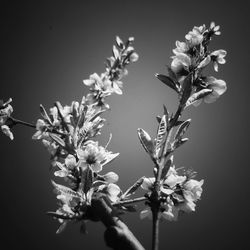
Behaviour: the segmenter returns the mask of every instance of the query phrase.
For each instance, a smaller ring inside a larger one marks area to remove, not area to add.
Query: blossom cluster
[[[81,221],[82,223],[89,218],[89,210],[91,206],[91,200],[98,194],[104,194],[111,204],[116,202],[120,199],[122,192],[118,185],[114,184],[118,179],[118,175],[112,171],[105,174],[101,174],[104,166],[116,158],[119,154],[107,150],[107,144],[105,147],[101,146],[95,138],[100,134],[105,121],[101,116],[103,112],[110,107],[105,102],[105,98],[113,93],[122,94],[122,77],[128,73],[126,67],[130,62],[135,62],[139,57],[132,46],[133,38],[129,38],[127,42],[123,43],[119,37],[116,37],[116,46],[113,46],[113,56],[107,59],[106,71],[100,75],[94,73],[87,79],[82,82],[89,87],[89,93],[82,98],[81,102],[73,101],[70,106],[62,106],[60,102],[56,102],[54,106],[47,112],[41,104],[40,109],[42,118],[38,119],[36,125],[36,132],[32,138],[36,140],[41,140],[51,155],[51,165],[55,169],[54,176],[61,178],[66,182],[67,186],[52,181],[59,203],[59,207],[56,212],[48,212],[62,223],[57,232],[61,232],[68,222],[72,220]]]
[[[12,123],[8,124],[10,120],[11,115],[13,111],[13,108],[10,103],[12,102],[12,101],[11,97],[7,102],[2,102],[4,101],[0,100],[0,124],[2,132],[6,135],[12,140],[14,139],[13,133],[12,133],[10,129],[11,124]]]
[[[203,180],[199,181],[193,179],[195,173],[191,171],[184,172],[184,175],[179,175],[178,172],[173,164],[173,156],[171,159],[171,165],[165,176],[160,179],[160,200],[161,198],[160,217],[161,217],[167,220],[176,221],[180,212],[190,212],[195,211],[196,202],[201,196],[202,190]],[[152,193],[155,181],[155,176],[150,178],[144,178],[143,182],[141,186],[143,189],[147,191],[147,195],[149,198]],[[140,218],[150,217],[152,216],[151,209],[148,208],[140,212]]]
[[[204,25],[198,27],[196,26],[186,34],[184,42],[176,41],[176,47],[173,51],[174,55],[172,59],[171,65],[168,69],[168,76],[159,74],[155,76],[177,92],[182,100],[186,107],[192,104],[196,106],[200,104],[203,100],[207,103],[211,103],[215,101],[225,92],[227,88],[225,80],[217,79],[212,76],[204,76],[203,71],[209,64],[213,64],[213,67],[216,72],[218,71],[218,65],[226,63],[225,57],[227,53],[222,49],[217,50],[210,52],[208,46],[214,35],[221,35],[220,28],[213,21],[208,28]],[[185,86],[188,85],[186,80],[191,81],[191,86]]]
[[[118,46],[113,45],[113,56],[107,58],[106,67],[106,71],[100,75],[96,73],[90,75],[89,79],[83,81],[84,84],[90,87],[90,93],[86,96],[86,101],[91,104],[95,104],[96,106],[109,108],[108,104],[104,102],[104,98],[114,93],[121,95],[122,93],[122,88],[123,84],[121,80],[123,76],[127,75],[128,72],[126,68],[127,65],[132,62],[136,62],[138,59],[138,55],[135,51],[132,45],[134,38],[132,37],[129,38],[125,44],[117,35],[116,40],[116,45]]]

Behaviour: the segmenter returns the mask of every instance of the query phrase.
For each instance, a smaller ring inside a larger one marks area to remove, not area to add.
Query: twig
[[[113,206],[126,205],[135,203],[148,200],[148,198],[144,197],[140,197],[138,198],[132,199],[121,201],[116,203],[112,203]]]
[[[115,250],[145,250],[144,248],[125,224],[123,223],[115,212],[108,200],[103,197],[97,197],[91,201],[91,205],[92,213],[99,216],[99,218],[107,228],[105,232],[105,238],[106,244],[110,247]]]

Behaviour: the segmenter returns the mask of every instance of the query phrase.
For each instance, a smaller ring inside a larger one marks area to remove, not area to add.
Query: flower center
[[[90,165],[97,163],[96,162],[96,158],[94,154],[90,154],[90,156],[89,154],[86,160],[86,162]]]

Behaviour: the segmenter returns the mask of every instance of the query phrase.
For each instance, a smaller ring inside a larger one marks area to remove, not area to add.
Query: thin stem
[[[9,119],[11,122],[12,127],[14,125],[21,124],[19,125],[23,125],[28,127],[35,128],[36,130],[36,125],[35,125],[31,123],[27,122],[11,117],[9,117]],[[47,132],[56,134],[64,136],[67,134],[58,131],[54,129],[50,131],[47,131]]]
[[[153,221],[152,238],[152,250],[158,250],[159,246],[159,208],[155,207],[152,208]]]
[[[159,244],[159,226],[160,210],[159,212],[160,206],[160,200],[159,202],[160,196],[160,183],[162,172],[164,165],[164,159],[167,152],[171,137],[173,129],[180,116],[183,109],[181,105],[180,104],[175,114],[173,119],[171,120],[170,127],[169,127],[167,132],[167,136],[165,140],[165,143],[163,143],[164,147],[161,154],[160,160],[161,161],[156,164],[158,165],[158,169],[156,179],[154,185],[154,189],[150,198],[151,202],[151,209],[153,217],[152,242],[152,250],[158,250]]]
[[[27,122],[17,119],[13,118],[14,117],[9,117],[9,118],[13,123],[15,125],[19,124],[30,127],[35,128],[36,128],[36,125],[35,125],[31,123]]]
[[[113,206],[126,205],[135,203],[148,200],[148,198],[144,197],[141,197],[137,198],[128,200],[122,201],[115,203],[112,204]]]

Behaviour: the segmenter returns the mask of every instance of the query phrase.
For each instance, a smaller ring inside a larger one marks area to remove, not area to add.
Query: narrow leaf
[[[180,137],[180,140],[185,133],[189,126],[191,122],[191,119],[189,119],[187,120],[181,124],[179,128],[178,128],[174,137],[174,139],[179,139]]]
[[[57,135],[56,134],[50,133],[50,135],[49,136],[57,143],[62,147],[65,148],[66,144],[65,144],[64,140]]]
[[[117,59],[120,57],[120,56],[119,52],[115,45],[113,45],[113,54],[116,60]]]
[[[142,184],[145,177],[142,177],[136,181],[132,186],[128,188],[122,196],[122,200],[123,199],[133,194],[141,185]]]
[[[166,162],[164,165],[164,166],[162,170],[161,179],[162,179],[166,176],[168,172],[170,167],[172,166],[173,162],[173,154]]]
[[[177,84],[168,76],[160,74],[156,74],[155,76],[162,82],[166,85],[173,89],[178,93],[179,93],[179,88]]]
[[[200,91],[193,94],[189,97],[186,103],[186,106],[184,107],[186,107],[192,104],[196,101],[206,96],[212,92],[214,90],[210,89],[204,89],[200,90]]]
[[[105,164],[110,163],[118,156],[119,156],[120,153],[111,153],[107,155],[105,160],[104,161],[103,163],[102,161],[102,165],[107,165]]]
[[[159,125],[157,133],[156,142],[155,150],[157,151],[159,148],[163,139],[163,138],[165,135],[167,131],[167,124],[166,115],[163,115],[161,119],[161,121]]]
[[[58,213],[56,212],[52,212],[50,211],[46,213],[48,215],[54,217],[52,218],[67,220],[71,220],[72,218],[73,217],[63,214]]]
[[[118,47],[122,49],[124,47],[124,43],[123,42],[118,35],[117,37],[116,35],[116,42]]]
[[[141,128],[137,128],[139,129],[137,130],[140,141],[142,145],[145,150],[149,155],[153,156],[154,150],[154,145],[148,133],[142,129]]]
[[[182,121],[180,120],[176,122],[175,125],[176,126],[178,126],[185,122],[186,121]]]
[[[191,72],[184,80],[182,88],[182,94],[180,102],[181,106],[184,107],[186,103],[186,102],[190,96],[192,91],[192,84],[193,78]]]
[[[174,150],[179,147],[183,145],[184,143],[188,141],[188,138],[184,138],[179,140],[178,139],[174,141],[173,146],[173,150]]]
[[[45,109],[41,103],[40,106],[40,110],[41,114],[45,120],[49,122],[51,126],[52,124],[52,122]]]
[[[156,119],[159,124],[161,122],[161,118],[163,117],[160,116],[156,116]]]
[[[70,197],[80,198],[80,194],[76,192],[70,188],[67,187],[56,183],[53,181],[51,181],[53,185],[54,186],[57,193],[62,194],[60,193],[67,195],[72,196]]]
[[[64,117],[62,113],[63,108],[60,102],[58,101],[56,102],[55,103],[55,107],[57,108],[59,116],[60,116],[62,125],[66,130],[68,132],[69,132],[69,128],[67,124],[64,119]]]
[[[87,194],[87,193],[90,189],[92,185],[93,181],[93,173],[91,169],[87,167],[82,173],[81,184],[80,184],[82,189],[85,194]]]
[[[89,120],[91,122],[97,117],[102,114],[105,110],[102,110],[98,112],[92,116]]]
[[[167,127],[168,125],[169,117],[169,113],[165,105],[163,105],[164,111],[164,115],[166,115]]]
[[[179,87],[179,83],[177,82],[177,78],[175,72],[171,69],[172,68],[167,66],[168,74],[171,79],[174,80],[178,87]]]
[[[67,223],[67,221],[64,221],[60,226],[56,232],[56,234],[58,234],[64,231],[66,227]]]

